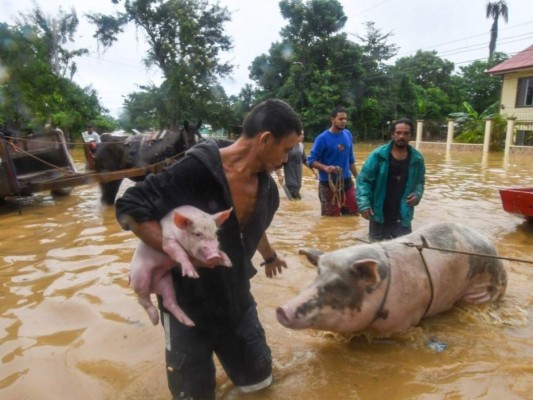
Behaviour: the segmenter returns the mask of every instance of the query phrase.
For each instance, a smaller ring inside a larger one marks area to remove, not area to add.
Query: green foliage
[[[63,47],[67,42],[74,42],[74,35],[79,24],[76,12],[73,8],[67,13],[60,8],[59,9],[57,18],[45,15],[39,7],[35,7],[29,14],[22,14],[17,26],[24,27],[32,27],[43,42],[44,48],[44,56],[47,63],[51,68],[53,73],[58,76],[67,76],[71,79],[78,68],[72,59],[89,53],[87,49],[68,50]]]
[[[329,115],[333,106],[342,105],[353,111],[349,117],[355,116],[358,103],[363,99],[358,97],[354,83],[359,81],[362,75],[363,51],[362,47],[348,40],[345,34],[339,33],[346,20],[342,7],[338,1],[311,0],[305,3],[301,1],[280,1],[281,14],[287,21],[287,26],[281,31],[282,41],[273,44],[268,53],[256,57],[250,68],[250,76],[257,84],[257,99],[276,97],[285,100],[300,112],[308,137],[314,137],[329,125]]]
[[[187,0],[111,0],[123,8],[113,15],[92,14],[89,18],[96,26],[95,36],[105,48],[114,44],[127,23],[135,25],[151,46],[144,62],[160,67],[165,80],[159,85],[147,85],[126,96],[121,123],[124,128],[141,130],[176,126],[185,120],[194,121],[201,119],[214,127],[233,130],[256,103],[268,98],[282,98],[300,112],[308,138],[312,138],[329,126],[329,115],[332,108],[340,104],[347,108],[350,128],[356,137],[366,140],[382,139],[384,126],[399,117],[423,118],[438,131],[450,113],[460,108],[465,101],[473,111],[481,112],[499,99],[501,80],[485,74],[485,70],[505,59],[505,54],[495,53],[489,62],[477,61],[460,69],[460,74],[454,74],[454,64],[439,57],[435,51],[419,51],[414,55],[400,58],[392,65],[385,63],[397,54],[399,48],[390,42],[392,33],[382,33],[373,22],[364,23],[364,33],[352,34],[360,43],[349,40],[348,35],[340,31],[347,19],[339,0],[281,0],[279,6],[286,23],[279,42],[274,42],[267,53],[256,56],[249,68],[254,85],[246,85],[237,96],[227,97],[218,80],[231,72],[232,65],[220,60],[221,53],[231,48],[231,40],[224,32],[224,24],[231,18],[228,10],[215,2]],[[60,13],[58,18],[45,17],[38,9],[15,27],[0,24],[0,55],[5,72],[0,89],[0,122],[16,128],[26,126],[37,128],[50,121],[66,130],[79,134],[89,120],[102,132],[111,130],[116,124],[99,105],[98,96],[91,88],[80,89],[67,78],[75,71],[74,57],[79,53],[66,53],[61,45],[70,41],[77,25],[76,15]],[[466,140],[479,140],[479,126],[461,123]]]
[[[481,111],[486,109],[498,99],[501,91],[502,82],[500,77],[488,75],[485,71],[502,62],[507,58],[505,54],[501,53],[495,53],[492,59],[489,61],[478,60],[466,66],[460,67],[461,78],[458,82],[458,87],[463,98],[468,99],[469,104],[476,110]]]
[[[86,122],[95,118],[105,112],[99,103],[96,93],[90,88],[83,89],[64,76],[67,71],[75,72],[75,65],[72,61],[74,57],[87,51],[82,49],[71,52],[64,50],[62,45],[72,39],[78,23],[75,13],[67,14],[60,12],[59,19],[46,18],[39,9],[35,9],[15,25],[0,24],[0,59],[4,73],[0,80],[0,121],[4,127],[16,130],[28,128],[38,132],[43,130],[45,124],[51,123],[60,128],[70,137],[78,136],[85,127]]]
[[[317,41],[320,41],[334,34],[344,26],[346,19],[342,6],[338,0],[311,0],[305,3],[301,0],[281,0],[279,4],[281,15],[290,22],[281,30],[281,36],[287,40],[300,46],[307,46]]]
[[[492,149],[503,149],[507,121],[503,116],[498,113],[498,102],[494,103],[482,112],[478,113],[469,103],[464,102],[463,107],[465,111],[452,113],[449,116],[454,119],[460,125],[459,134],[453,140],[458,143],[483,143],[486,119],[492,119],[492,124],[491,141],[490,145]]]
[[[230,18],[228,10],[218,4],[210,4],[206,1],[186,0],[151,1],[145,0],[125,0],[124,11],[113,15],[92,14],[88,17],[97,27],[95,36],[105,48],[112,45],[127,23],[133,23],[143,33],[150,47],[145,62],[159,67],[166,80],[158,87],[150,87],[146,93],[138,93],[126,100],[125,105],[128,115],[128,123],[137,124],[137,129],[148,124],[153,127],[176,127],[186,119],[209,119],[209,123],[215,126],[224,124],[230,106],[218,83],[218,78],[227,76],[233,68],[229,63],[221,61],[220,55],[231,48],[231,39],[225,34],[224,25]],[[211,109],[214,105],[222,107],[216,112]]]

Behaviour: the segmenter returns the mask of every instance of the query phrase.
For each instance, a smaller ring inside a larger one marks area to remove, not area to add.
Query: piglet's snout
[[[217,245],[203,245],[200,251],[202,261],[207,262],[205,263],[211,264],[222,261],[219,250]]]

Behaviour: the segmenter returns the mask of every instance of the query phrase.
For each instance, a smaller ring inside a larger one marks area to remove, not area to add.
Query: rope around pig
[[[412,242],[402,243],[409,247],[413,247],[417,249],[421,258],[429,281],[430,291],[430,299],[423,314],[422,318],[425,317],[433,302],[434,298],[434,288],[432,278],[429,269],[422,251],[424,249],[440,251],[460,254],[483,257],[533,264],[533,260],[528,260],[506,257],[497,255],[483,254],[470,252],[446,249],[430,246],[424,236],[420,235],[422,244],[416,244]],[[391,276],[390,273],[384,297],[374,318],[374,322],[378,318],[386,318],[387,312],[383,311],[383,310],[390,287]],[[368,244],[372,243],[360,238],[354,238],[357,240]]]
[[[529,260],[516,258],[507,257],[496,255],[485,254],[463,251],[446,249],[430,246],[426,242],[418,245],[414,243],[410,242],[402,243],[409,247],[422,248],[426,248],[426,249],[439,251],[469,255],[483,257],[519,262],[533,264],[533,260]],[[367,244],[371,244],[372,242],[366,240],[361,238],[355,238],[355,240],[360,241]]]

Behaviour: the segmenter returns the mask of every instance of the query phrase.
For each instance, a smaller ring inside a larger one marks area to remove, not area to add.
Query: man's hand
[[[412,193],[407,196],[406,201],[409,206],[414,206],[418,203],[418,199],[416,194],[414,193]]]
[[[276,175],[278,179],[279,184],[282,186],[283,186],[284,182],[283,174],[281,173],[281,169],[279,169],[275,171]]]
[[[362,211],[361,210],[361,215],[364,219],[369,220],[372,218],[370,217],[374,215],[372,208],[369,208]]]
[[[276,259],[270,263],[266,264],[264,267],[266,276],[269,278],[273,278],[275,276],[279,273],[280,275],[282,272],[283,268],[287,269],[287,266],[286,261],[278,257],[276,257]]]
[[[323,171],[329,174],[336,173],[338,172],[338,168],[337,166],[329,165],[330,166],[325,166],[323,169]]]

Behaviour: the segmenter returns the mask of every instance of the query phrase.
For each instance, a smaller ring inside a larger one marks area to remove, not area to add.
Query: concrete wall
[[[483,144],[450,143],[450,152],[483,152]],[[419,143],[419,150],[434,150],[441,151],[445,152],[447,147],[447,142],[423,142],[423,141]],[[510,146],[509,151],[512,154],[524,154],[533,155],[533,146]],[[410,144],[414,146],[416,144],[412,143]]]

